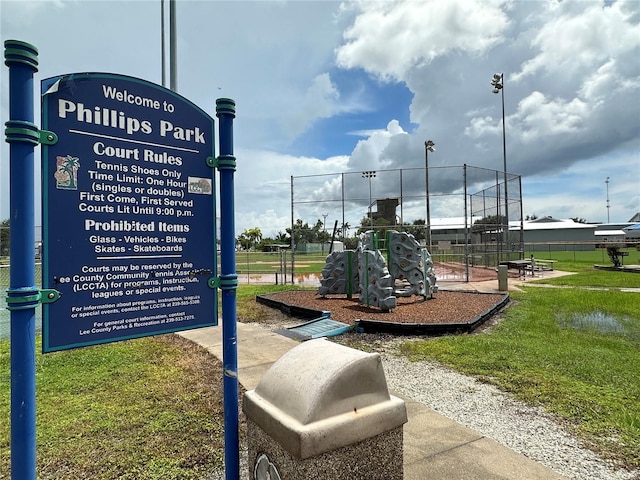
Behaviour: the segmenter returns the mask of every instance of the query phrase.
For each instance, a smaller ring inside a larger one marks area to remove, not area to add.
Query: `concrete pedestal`
[[[499,265],[498,268],[498,289],[501,291],[508,291],[508,266],[506,265]]]
[[[380,357],[376,354],[366,353],[320,339],[306,342],[296,347],[284,355],[265,373],[256,389],[245,394],[243,408],[247,418],[248,432],[247,437],[251,480],[276,479],[297,480],[323,478],[355,480],[377,478],[399,480],[403,478],[402,426],[407,420],[405,402],[389,394]]]

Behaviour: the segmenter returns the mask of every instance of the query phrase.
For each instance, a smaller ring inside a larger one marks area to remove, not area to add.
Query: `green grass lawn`
[[[640,273],[632,273],[591,269],[593,270],[583,271],[575,275],[570,275],[553,278],[544,278],[534,282],[541,283],[560,286],[585,287],[597,287],[614,289],[629,288],[640,288]]]
[[[37,462],[38,479],[176,479],[203,479],[223,466],[223,427],[221,387],[222,373],[219,364],[203,349],[175,335],[167,335],[42,355],[37,353]],[[0,478],[9,478],[10,463],[9,428],[9,342],[0,343]]]
[[[507,309],[503,321],[489,333],[443,337],[404,343],[401,350],[413,360],[434,360],[495,385],[531,405],[539,405],[562,418],[579,437],[604,455],[628,467],[640,468],[640,342],[640,294],[612,291],[524,287],[524,293],[512,293],[512,299],[515,304]]]
[[[573,250],[561,251],[555,250],[547,252],[541,251],[529,252],[525,252],[524,257],[529,258],[533,254],[535,258],[556,261],[555,268],[559,270],[568,271],[582,271],[585,269],[592,269],[594,265],[614,266],[609,258],[606,249],[599,249],[590,250]],[[621,250],[627,252],[628,256],[624,257],[624,265],[634,264],[636,265],[640,264],[640,251],[636,248],[625,248]]]
[[[36,349],[37,393],[37,432],[38,478],[58,479],[83,478],[94,480],[128,479],[133,480],[202,480],[223,467],[224,447],[222,400],[222,370],[219,362],[200,347],[175,335],[163,335],[42,355],[39,336]],[[0,478],[9,478],[10,462],[10,393],[9,341],[0,339]],[[237,312],[239,318],[253,320],[265,315],[266,307],[256,304],[255,295],[289,289],[292,285],[280,286],[240,285],[237,291]]]

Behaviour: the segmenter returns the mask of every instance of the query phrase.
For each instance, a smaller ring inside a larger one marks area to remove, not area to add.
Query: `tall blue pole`
[[[216,115],[219,119],[219,155],[217,164],[220,172],[220,228],[221,250],[220,281],[222,308],[223,350],[223,386],[225,453],[225,480],[239,480],[239,445],[238,422],[239,411],[238,402],[238,370],[236,310],[236,291],[238,284],[236,270],[235,246],[234,195],[234,175],[236,163],[233,153],[233,120],[235,116],[235,103],[233,99],[221,98],[216,100]]]
[[[11,468],[12,480],[36,480],[35,339],[35,309],[39,302],[39,289],[35,286],[34,195],[34,148],[39,142],[39,130],[34,123],[34,93],[33,76],[38,64],[38,52],[36,48],[24,42],[5,40],[5,63],[9,68],[10,120],[6,122],[6,140],[10,145],[10,228],[11,238],[10,261],[10,282],[7,299],[10,316],[11,424]]]

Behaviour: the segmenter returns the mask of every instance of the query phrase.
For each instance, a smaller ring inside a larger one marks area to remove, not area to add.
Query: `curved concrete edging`
[[[356,321],[356,330],[370,333],[389,333],[401,335],[439,334],[454,333],[467,333],[472,331],[478,327],[502,309],[509,303],[510,299],[509,294],[504,294],[502,300],[489,309],[469,321],[454,323],[405,323],[391,322],[363,319]],[[488,293],[484,292],[469,291],[465,293],[482,295]]]
[[[311,320],[327,315],[322,315],[327,311],[318,310],[294,305],[268,298],[263,295],[257,295],[256,298],[257,302],[269,307],[277,309],[290,316],[302,319],[303,320]]]

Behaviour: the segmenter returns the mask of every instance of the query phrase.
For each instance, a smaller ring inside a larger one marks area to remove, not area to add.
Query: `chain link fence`
[[[367,230],[378,231],[382,240],[386,230],[404,231],[413,235],[429,252],[447,263],[460,263],[467,269],[474,264],[496,267],[500,261],[522,258],[523,253],[521,176],[467,165],[456,166],[415,168],[353,172],[291,177],[291,229],[293,240],[292,272],[298,270],[297,263],[300,255],[318,252],[317,232],[307,226],[317,225],[320,218],[324,241],[337,240],[349,244],[356,242],[359,234]],[[467,275],[456,279],[464,281],[469,280]]]

